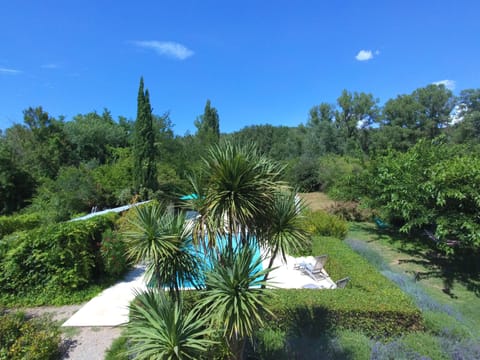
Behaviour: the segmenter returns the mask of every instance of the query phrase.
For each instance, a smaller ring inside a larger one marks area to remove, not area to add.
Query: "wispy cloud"
[[[45,64],[41,65],[41,68],[46,69],[55,69],[59,68],[59,65],[54,63],[47,63],[49,64]]]
[[[379,49],[374,52],[371,50],[365,50],[363,49],[359,51],[355,57],[357,61],[366,61],[370,60],[374,58],[374,56],[378,56],[380,53]]]
[[[166,56],[182,60],[186,59],[194,54],[194,52],[183,45],[179,43],[173,42],[156,41],[152,40],[153,41],[132,41],[132,45],[133,44],[140,47],[153,50],[162,56]]]
[[[454,80],[444,79],[446,80],[442,80],[432,83],[435,85],[443,85],[448,89],[453,91],[454,90],[456,86],[456,82]]]
[[[0,74],[5,74],[14,75],[22,73],[22,71],[14,69],[6,68],[4,68],[0,67]]]

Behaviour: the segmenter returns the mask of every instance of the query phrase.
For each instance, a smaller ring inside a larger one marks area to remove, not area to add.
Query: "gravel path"
[[[121,327],[63,327],[63,344],[65,351],[64,355],[61,359],[80,360],[103,360],[107,349],[109,348],[114,339],[120,336],[122,329]],[[28,308],[23,310],[27,314],[33,316],[38,316],[44,314],[50,314],[52,319],[62,323],[72,316],[75,312],[84,305],[68,305],[70,306]]]

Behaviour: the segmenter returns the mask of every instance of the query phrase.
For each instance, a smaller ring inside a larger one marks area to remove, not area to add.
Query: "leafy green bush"
[[[41,288],[43,292],[48,288],[53,288],[57,290],[76,290],[81,289],[101,278],[104,273],[102,259],[100,254],[101,234],[108,228],[112,227],[117,214],[111,214],[104,216],[98,216],[88,220],[62,223],[44,226],[32,230],[17,233],[15,239],[9,243],[9,247],[0,261],[0,265],[3,270],[0,274],[0,287],[4,293],[17,294],[32,292]]]
[[[126,336],[122,334],[121,336],[114,340],[110,347],[107,351],[105,356],[105,360],[129,360],[129,356],[127,354],[128,346],[127,348],[128,340]]]
[[[4,313],[0,315],[0,360],[6,359],[17,360],[23,359],[42,360],[57,359],[59,356],[59,348],[61,341],[60,330],[48,317],[42,317],[29,319],[22,313]]]
[[[102,241],[100,250],[103,261],[104,269],[105,273],[110,276],[117,277],[125,273],[126,270],[128,269],[129,263],[126,256],[126,245],[119,233],[108,228],[102,235]]]
[[[24,230],[28,230],[32,229],[36,227],[40,224],[41,218],[38,213],[30,213],[28,214],[24,214],[8,216],[0,216],[0,239],[6,235],[10,234],[16,231]]]
[[[362,179],[357,179],[357,183],[363,184],[363,193],[372,208],[379,209],[389,223],[399,223],[401,232],[409,232],[426,228],[433,229],[437,238],[441,240],[439,244],[447,252],[453,252],[453,248],[448,245],[447,240],[456,240],[459,247],[476,250],[480,248],[480,222],[478,216],[480,205],[477,186],[480,182],[480,156],[463,146],[446,143],[442,137],[431,141],[422,140],[404,153],[392,152],[385,156],[375,159],[370,165],[366,176]]]
[[[348,226],[346,221],[334,215],[331,215],[324,211],[318,210],[319,211],[308,212],[305,217],[306,224],[305,224],[307,231],[314,235],[325,236],[331,236],[336,237],[342,239],[346,236],[348,230]]]
[[[361,360],[369,360],[371,352],[371,346],[370,339],[366,335],[361,332],[357,331],[345,330],[339,330],[336,334],[336,338],[335,342],[339,348],[338,352],[339,352],[343,355],[342,358]]]
[[[21,334],[20,328],[25,320],[25,314],[20,312],[10,313],[4,313],[1,309],[0,311],[0,359],[6,359],[10,348]]]
[[[329,237],[313,237],[312,253],[316,255],[326,253],[329,257],[326,266],[326,270],[333,279],[337,279],[349,276],[351,281],[346,289],[332,291],[328,290],[323,291],[306,289],[298,290],[277,289],[272,291],[276,294],[269,301],[270,308],[275,315],[275,319],[271,319],[279,328],[297,336],[318,336],[329,329],[342,328],[365,331],[368,335],[381,336],[399,334],[405,331],[423,329],[421,314],[408,296],[382,275],[366,260],[354,252],[345,244],[337,239]]]
[[[347,176],[360,173],[363,169],[362,161],[359,159],[347,156],[343,156],[330,154],[320,158],[318,162],[318,180],[321,185],[321,191],[327,191],[341,179]]]
[[[258,356],[262,359],[268,360],[269,359],[275,360],[288,359],[287,355],[285,352],[286,339],[286,335],[285,331],[277,329],[267,328],[263,328],[255,333],[256,342],[255,343],[255,351]]]
[[[368,209],[362,208],[358,202],[349,201],[351,202],[336,202],[332,205],[326,210],[328,213],[339,217],[344,220],[349,221],[361,222],[370,220],[373,214]]]

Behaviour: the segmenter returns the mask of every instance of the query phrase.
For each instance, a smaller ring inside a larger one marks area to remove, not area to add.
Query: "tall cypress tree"
[[[219,116],[216,108],[212,107],[210,100],[207,100],[204,111],[203,115],[198,118],[195,122],[195,126],[198,128],[197,135],[202,145],[206,146],[210,145],[214,143],[218,143],[220,137]]]
[[[134,129],[134,144],[133,151],[134,165],[133,170],[134,182],[134,186],[137,191],[143,188],[152,190],[156,190],[157,187],[155,175],[156,177],[155,151],[153,125],[153,119],[148,90],[144,90],[144,82],[142,76],[140,82],[137,100],[137,116]]]

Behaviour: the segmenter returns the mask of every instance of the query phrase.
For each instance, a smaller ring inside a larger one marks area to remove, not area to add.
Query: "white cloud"
[[[466,105],[462,103],[463,104],[456,105],[453,110],[450,116],[450,125],[453,125],[462,121],[463,121],[464,118],[462,114],[467,110],[467,106]]]
[[[51,63],[42,65],[41,64],[41,68],[46,69],[56,69],[60,66],[59,65],[54,63]]]
[[[447,79],[439,81],[432,83],[435,85],[444,85],[447,89],[452,90],[454,90],[456,86],[456,82],[454,80],[450,80]]]
[[[8,74],[13,75],[22,73],[22,71],[14,69],[4,68],[0,68],[0,74]]]
[[[153,41],[133,41],[132,43],[137,46],[140,47],[154,50],[154,51],[163,56],[163,55],[171,57],[182,60],[186,59],[194,54],[194,52],[183,45],[175,42]]]
[[[354,57],[359,61],[367,61],[373,58],[374,56],[371,50],[360,50],[356,56]],[[377,52],[379,53],[378,50]]]

